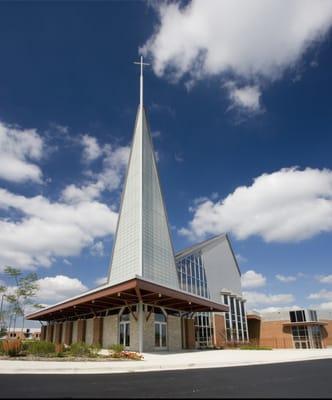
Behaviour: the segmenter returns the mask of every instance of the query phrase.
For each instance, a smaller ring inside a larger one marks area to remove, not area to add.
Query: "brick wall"
[[[286,327],[282,324],[287,321],[261,321],[261,325],[260,338],[259,345],[264,346],[270,346],[274,348],[294,348],[293,343],[291,330],[289,326]]]
[[[154,347],[155,343],[154,342],[155,336],[154,324],[155,320],[154,313],[149,314],[149,312],[145,312],[144,318],[143,335],[143,351],[148,352],[154,351]],[[149,316],[149,318],[147,322],[146,319],[148,316]]]
[[[66,321],[64,324],[63,332],[64,330],[63,342],[64,344],[69,345],[72,343],[73,329],[73,322],[71,321]]]
[[[93,342],[91,342],[95,345],[100,345],[100,347],[102,343],[103,327],[103,318],[99,317],[97,317],[93,319]]]
[[[85,342],[86,344],[91,345],[93,342],[93,318],[90,318],[86,320],[86,325]]]
[[[170,351],[178,351],[182,349],[181,327],[181,318],[176,316],[168,315],[167,322],[168,347],[169,352]]]
[[[72,343],[76,343],[77,342],[77,338],[78,324],[78,320],[74,320],[76,321],[73,321],[72,334],[72,340],[71,338]]]
[[[86,324],[86,320],[82,319],[78,319],[80,320],[77,320],[77,337],[76,341],[79,342],[85,342]]]
[[[118,316],[116,315],[112,315],[110,316],[104,317],[103,324],[103,335],[102,346],[103,348],[107,348],[114,344],[118,343]]]

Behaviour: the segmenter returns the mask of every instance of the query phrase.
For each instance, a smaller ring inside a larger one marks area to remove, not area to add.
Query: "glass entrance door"
[[[158,348],[166,348],[167,346],[167,333],[166,335],[167,329],[167,323],[165,322],[155,322],[155,347]]]
[[[128,321],[124,322],[120,322],[119,327],[119,343],[123,345],[125,347],[129,347],[130,345],[130,322]]]
[[[129,310],[127,310],[120,316],[119,327],[119,343],[123,345],[125,347],[129,347],[130,345],[130,317]]]

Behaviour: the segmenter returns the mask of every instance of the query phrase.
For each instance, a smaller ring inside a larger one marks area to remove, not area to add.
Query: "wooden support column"
[[[144,313],[142,300],[141,302],[140,300],[137,306],[138,308],[138,349],[141,354],[143,351],[143,338],[144,320]]]
[[[93,344],[96,345],[102,345],[103,335],[103,317],[95,317],[93,320]]]
[[[55,326],[55,341],[54,339],[55,344],[61,344],[62,332],[62,323],[57,323]]]
[[[82,319],[78,319],[80,320],[77,320],[77,342],[85,342],[86,324],[86,320]]]
[[[69,345],[73,344],[72,343],[72,338],[73,322],[71,321],[66,321],[64,324],[65,333],[64,336],[64,344]]]
[[[47,325],[46,335],[46,339],[48,342],[52,342],[53,340],[53,333],[54,325]]]
[[[184,319],[185,325],[185,333],[186,345],[186,349],[194,349],[195,347],[195,332],[194,319]]]
[[[226,342],[226,336],[225,325],[224,316],[222,315],[214,314],[214,345],[217,347],[221,347],[225,346]]]
[[[40,340],[43,341],[47,340],[46,339],[46,331],[47,327],[46,325],[42,325],[41,328]]]

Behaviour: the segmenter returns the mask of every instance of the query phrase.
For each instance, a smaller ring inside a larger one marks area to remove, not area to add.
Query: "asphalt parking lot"
[[[0,374],[0,398],[163,398],[200,398],[221,398],[225,397],[244,398],[332,398],[332,359],[321,360],[276,364],[247,366],[241,367],[217,368],[155,372],[148,372],[113,374],[63,374],[51,375],[23,374],[19,375],[7,374]]]

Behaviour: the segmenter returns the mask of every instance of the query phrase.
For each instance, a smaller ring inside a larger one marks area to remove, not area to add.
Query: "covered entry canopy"
[[[141,302],[158,307],[164,307],[175,311],[194,312],[228,312],[228,306],[220,303],[214,302],[202,297],[179,290],[173,289],[137,277],[125,282],[111,286],[105,285],[75,297],[28,315],[26,318],[30,320],[50,321],[72,319],[80,318],[85,315],[97,315],[109,309],[119,308],[125,306],[130,306]]]

